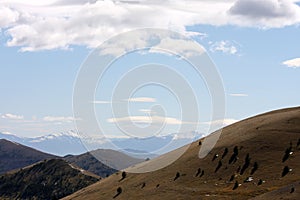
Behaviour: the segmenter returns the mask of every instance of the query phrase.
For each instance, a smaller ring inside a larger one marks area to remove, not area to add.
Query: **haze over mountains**
[[[190,133],[192,134],[187,134],[188,138],[178,138],[178,134],[171,134],[166,136],[158,137],[156,136],[141,140],[136,138],[113,138],[109,140],[115,145],[111,145],[109,142],[102,138],[98,138],[84,139],[74,131],[67,131],[69,132],[51,134],[43,136],[30,138],[28,137],[19,137],[15,135],[0,132],[0,139],[6,139],[12,141],[37,149],[41,151],[60,156],[64,156],[70,154],[76,155],[85,153],[88,151],[100,149],[110,149],[115,146],[118,147],[117,151],[122,151],[127,154],[134,157],[138,157],[143,159],[156,157],[155,153],[150,153],[157,150],[173,141],[172,146],[170,146],[160,153],[165,153],[203,137],[204,135],[200,133],[196,132]],[[88,143],[90,149],[86,149],[82,141],[84,141]]]
[[[299,187],[300,175],[300,107],[276,111],[250,118],[224,128],[221,137],[214,148],[207,157],[200,159],[198,154],[202,144],[198,142],[194,142],[185,153],[185,154],[169,166],[159,170],[147,173],[127,173],[124,179],[123,173],[117,173],[69,196],[63,199],[86,199],[86,200],[99,198],[104,199],[195,199],[249,199],[253,197],[257,197],[257,199],[278,199],[281,197],[284,199],[300,199]],[[162,156],[129,168],[125,171],[147,171],[152,165],[156,165],[167,160],[169,156],[173,156],[171,152]]]

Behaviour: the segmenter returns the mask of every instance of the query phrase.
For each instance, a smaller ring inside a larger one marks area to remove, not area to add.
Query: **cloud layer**
[[[55,49],[69,49],[74,45],[80,45],[94,48],[110,37],[119,33],[133,29],[146,27],[165,28],[186,33],[186,27],[201,24],[207,24],[216,26],[223,25],[230,25],[265,28],[281,27],[298,24],[300,20],[300,11],[299,6],[295,4],[295,0],[268,0],[264,1],[256,0],[237,0],[223,1],[219,0],[205,1],[188,0],[186,1],[158,1],[154,0],[126,1],[119,1],[73,0],[69,1],[65,0],[53,1],[43,1],[43,4],[36,1],[29,1],[11,0],[13,1],[0,0],[0,27],[4,32],[6,36],[6,44],[9,46],[19,46],[22,51],[33,51]]]
[[[20,120],[24,119],[24,116],[20,115],[17,115],[8,113],[6,114],[1,115],[1,118],[4,119],[16,120]]]

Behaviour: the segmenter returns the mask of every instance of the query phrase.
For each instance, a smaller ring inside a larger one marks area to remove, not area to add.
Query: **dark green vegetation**
[[[3,139],[0,139],[0,174],[2,174],[11,170],[21,168],[35,163],[44,159],[57,158],[56,156],[44,153],[28,147],[24,146],[20,144],[11,142]]]
[[[70,163],[78,166],[83,169],[91,172],[101,177],[106,177],[118,171],[114,169],[107,166],[102,163],[89,153],[85,153],[77,156],[69,155],[64,157],[65,160]]]
[[[80,189],[98,181],[99,177],[94,176],[82,173],[81,169],[76,169],[67,163],[67,162],[60,159],[50,159],[52,160],[47,160],[14,172],[5,174],[0,177],[0,198],[15,199],[39,199],[43,200],[54,199],[58,199],[73,193]]]

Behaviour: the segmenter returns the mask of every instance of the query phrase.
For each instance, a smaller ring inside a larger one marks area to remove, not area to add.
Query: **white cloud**
[[[19,120],[23,120],[24,118],[24,116],[20,115],[16,115],[8,113],[6,114],[4,114],[0,117],[4,119]]]
[[[291,25],[299,23],[300,15],[300,9],[298,5],[292,0],[237,0],[233,6],[229,9],[229,14],[237,17],[233,19],[235,19],[237,23],[242,25],[246,24],[249,26],[257,26],[265,28],[279,27]]]
[[[177,125],[186,124],[190,124],[193,122],[184,122],[178,119],[169,117],[153,116],[152,117],[148,116],[128,116],[130,117],[115,118],[111,118],[107,120],[107,122],[112,123],[127,123],[146,124],[152,124],[150,123],[157,124],[164,124],[162,123],[169,125]]]
[[[283,62],[282,64],[292,68],[296,68],[300,67],[300,58],[297,58],[289,60]]]
[[[217,51],[224,53],[233,55],[237,53],[238,51],[237,47],[231,42],[229,41],[217,41],[219,42],[212,43],[210,49],[213,52],[219,52]]]
[[[169,54],[173,53],[177,53],[180,54],[177,56],[183,56],[187,58],[191,57],[192,56],[196,56],[205,52],[205,49],[201,46],[200,45],[195,43],[191,40],[175,39],[171,38],[167,37],[169,38],[163,38],[158,45],[155,46],[150,49],[149,52],[159,52]],[[174,52],[165,52],[160,50],[165,50],[172,51]]]
[[[215,26],[226,25],[236,25],[241,26],[271,28],[298,24],[300,21],[300,8],[291,0],[236,0],[224,1],[218,0],[210,1],[206,0],[198,1],[194,0],[180,1],[149,1],[141,0],[137,2],[119,1],[71,0],[73,1],[62,0],[55,4],[49,5],[54,1],[40,1],[34,0],[28,1],[14,0],[10,1],[6,0],[0,1],[0,29],[4,29],[8,39],[7,46],[17,46],[21,47],[21,51],[34,51],[52,49],[68,49],[73,45],[81,45],[93,48],[97,46],[109,38],[119,33],[138,28],[150,27],[170,29],[188,34],[185,27],[200,24],[207,24]],[[232,53],[236,50],[232,49],[228,52]],[[243,9],[248,5],[250,9]]]
[[[156,102],[156,99],[155,98],[147,97],[138,97],[134,98],[130,98],[125,100],[125,101],[132,102],[139,102],[148,103],[152,103]]]
[[[231,95],[229,96],[238,97],[248,97],[249,95],[248,94],[240,93],[233,93],[228,95]]]
[[[73,118],[75,117],[71,117],[55,116],[45,116],[43,119],[43,121],[50,122],[62,122],[69,123],[74,121],[78,119]]]

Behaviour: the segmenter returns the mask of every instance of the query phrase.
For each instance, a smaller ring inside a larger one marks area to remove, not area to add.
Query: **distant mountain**
[[[179,134],[172,134],[165,136],[160,136],[150,137],[145,139],[131,138],[111,138],[109,142],[101,138],[84,139],[74,131],[67,131],[69,132],[51,134],[43,136],[32,138],[20,137],[10,134],[5,134],[0,132],[0,138],[9,140],[14,141],[19,143],[39,150],[45,152],[56,155],[63,156],[70,154],[77,155],[85,153],[89,150],[104,149],[109,149],[113,148],[118,147],[118,149],[113,149],[119,151],[123,149],[123,152],[129,155],[144,159],[148,158],[152,158],[156,155],[165,153],[196,140],[204,136],[205,135],[195,132],[187,133],[188,137],[178,137]],[[83,141],[89,144],[89,149],[87,150],[83,143]],[[126,149],[130,149],[130,151],[126,151]],[[112,142],[115,145],[111,145]]]
[[[65,160],[69,163],[76,165],[80,167],[85,170],[89,171],[100,176],[101,177],[106,177],[118,171],[104,164],[97,159],[92,155],[89,153],[83,153],[85,154],[77,155],[68,155],[63,158]]]
[[[214,139],[212,134],[205,139],[192,143],[182,156],[168,166],[158,170],[146,173],[135,173],[138,172],[144,172],[154,167],[164,164],[168,164],[170,160],[179,149],[148,161],[126,169],[127,172],[125,178],[121,173],[115,174],[75,193],[63,199],[66,200],[91,200],[99,198],[104,199],[111,199],[115,197],[119,200],[136,199],[150,200],[155,199],[214,199],[219,200],[228,199],[241,200],[254,198],[255,199],[280,199],[299,200],[300,160],[300,107],[271,112],[247,119],[224,128],[220,137],[213,149],[205,158],[199,158],[199,151],[209,145],[209,140]]]
[[[0,199],[21,199],[25,200],[34,199],[46,200],[53,199],[58,199],[68,195],[82,188],[92,184],[98,181],[99,177],[86,172],[83,170],[75,167],[60,159],[52,159],[37,163],[31,166],[9,173],[0,176]]]
[[[120,170],[124,169],[142,162],[146,160],[144,159],[140,159],[131,157],[121,152],[113,150],[105,149],[98,149],[100,150],[91,151],[91,153],[90,154],[97,158],[100,161],[106,165],[107,165],[115,169]]]
[[[45,159],[56,158],[58,158],[56,156],[44,153],[36,150],[29,147],[24,146],[18,143],[9,141],[4,139],[0,139],[0,174],[4,173],[11,170],[21,168],[32,164]]]

